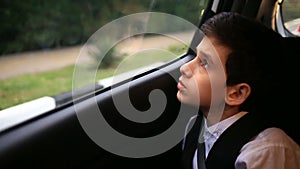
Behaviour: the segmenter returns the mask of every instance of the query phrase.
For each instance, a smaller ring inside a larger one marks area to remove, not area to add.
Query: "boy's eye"
[[[208,63],[206,59],[202,59],[204,60],[200,60],[200,66],[206,68],[208,67]]]

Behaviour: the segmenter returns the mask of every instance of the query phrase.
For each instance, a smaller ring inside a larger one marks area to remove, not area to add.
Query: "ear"
[[[232,86],[227,86],[227,91],[225,100],[226,104],[230,105],[231,106],[238,106],[242,104],[249,96],[251,92],[251,87],[246,83],[239,83],[239,84]]]

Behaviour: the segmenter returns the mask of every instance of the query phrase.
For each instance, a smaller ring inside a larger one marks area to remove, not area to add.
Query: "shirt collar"
[[[232,116],[217,123],[209,127],[207,125],[207,121],[206,117],[204,120],[205,124],[204,123],[205,128],[204,133],[204,138],[205,140],[212,136],[213,136],[217,139],[226,129],[239,119],[246,114],[248,113],[243,111]]]

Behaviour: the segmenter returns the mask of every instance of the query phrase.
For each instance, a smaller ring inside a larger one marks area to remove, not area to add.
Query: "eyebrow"
[[[204,56],[206,57],[204,58],[210,58],[212,57],[208,54],[199,49],[199,46],[196,47],[196,52],[198,56],[198,53]]]
[[[208,60],[209,60],[210,63],[213,63],[211,57],[212,56],[202,51],[199,51],[199,54],[202,56],[204,56],[202,57]],[[201,58],[200,57],[200,59],[201,59]]]

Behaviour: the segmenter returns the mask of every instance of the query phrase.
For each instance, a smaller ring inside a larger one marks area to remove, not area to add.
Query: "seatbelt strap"
[[[194,123],[190,122],[193,124],[187,124],[193,126],[186,126],[189,128],[191,127],[191,129],[186,131],[189,131],[185,138],[184,137],[182,157],[181,159],[182,167],[184,169],[192,169],[193,167],[193,159],[195,152],[197,148],[199,135],[201,130],[201,126],[203,118],[203,116],[199,115],[198,115],[195,120]]]

